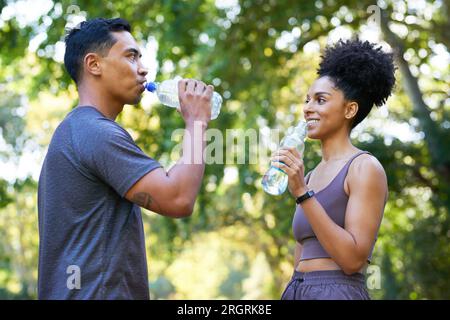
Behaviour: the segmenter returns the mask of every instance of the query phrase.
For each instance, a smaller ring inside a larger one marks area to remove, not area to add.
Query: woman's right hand
[[[296,198],[302,195],[307,191],[307,187],[304,178],[304,166],[301,154],[299,152],[296,148],[290,147],[282,147],[274,153],[271,159],[272,163],[272,166],[276,167],[284,171],[288,176],[288,188],[291,194]]]

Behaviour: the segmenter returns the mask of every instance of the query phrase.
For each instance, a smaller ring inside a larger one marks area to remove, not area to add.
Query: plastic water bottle
[[[271,166],[264,176],[262,180],[262,184],[264,191],[272,195],[279,195],[285,192],[288,184],[288,175],[282,170],[276,167]],[[292,127],[288,128],[286,136],[282,140],[279,147],[293,147],[297,149],[303,157],[304,147],[304,141],[306,137],[307,128],[306,126],[306,122],[300,121],[296,127]]]
[[[146,89],[151,92],[156,92],[156,94],[161,103],[167,106],[175,108],[179,108],[180,106],[178,92],[178,79],[173,79],[171,80],[166,80],[160,83],[156,82],[148,82],[145,86]],[[214,91],[212,96],[211,103],[211,121],[217,118],[220,112],[221,107],[223,99],[218,93]]]

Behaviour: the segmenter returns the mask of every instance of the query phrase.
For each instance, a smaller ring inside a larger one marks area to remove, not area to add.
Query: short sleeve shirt
[[[125,199],[125,194],[138,180],[151,171],[162,166],[158,162],[145,154],[135,143],[129,133],[118,124],[102,115],[96,108],[88,106],[79,106],[69,113],[55,131],[50,144],[41,170],[38,187],[39,247],[38,299],[149,299],[149,292],[144,231],[140,207]]]

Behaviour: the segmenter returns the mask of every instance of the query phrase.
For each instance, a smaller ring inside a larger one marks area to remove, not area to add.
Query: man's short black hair
[[[123,31],[131,32],[130,24],[126,20],[119,18],[111,19],[97,18],[90,20],[81,22],[78,26],[69,31],[65,38],[66,50],[65,49],[64,61],[65,67],[68,72],[74,81],[78,84],[81,78],[83,67],[83,60],[87,53],[94,52],[103,55],[107,55],[110,49],[115,43],[117,41],[111,33]]]
[[[356,115],[352,123],[352,129],[363,120],[368,114],[374,105],[379,106],[383,105],[391,94],[395,82],[395,78],[394,74],[395,70],[392,53],[386,53],[374,44],[367,41],[362,42],[358,38],[345,41],[341,40],[333,46],[327,47],[322,57],[322,61],[317,72],[320,77],[327,76],[331,78],[337,88],[343,91],[346,100],[356,101],[359,107]]]

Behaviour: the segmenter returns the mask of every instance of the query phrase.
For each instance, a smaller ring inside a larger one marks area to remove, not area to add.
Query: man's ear
[[[354,118],[358,111],[359,107],[358,103],[354,101],[351,101],[347,103],[345,107],[345,113],[344,115],[346,119],[350,119]]]
[[[88,53],[84,58],[84,68],[85,72],[96,76],[102,75],[101,74],[100,58],[99,55],[95,53]]]

